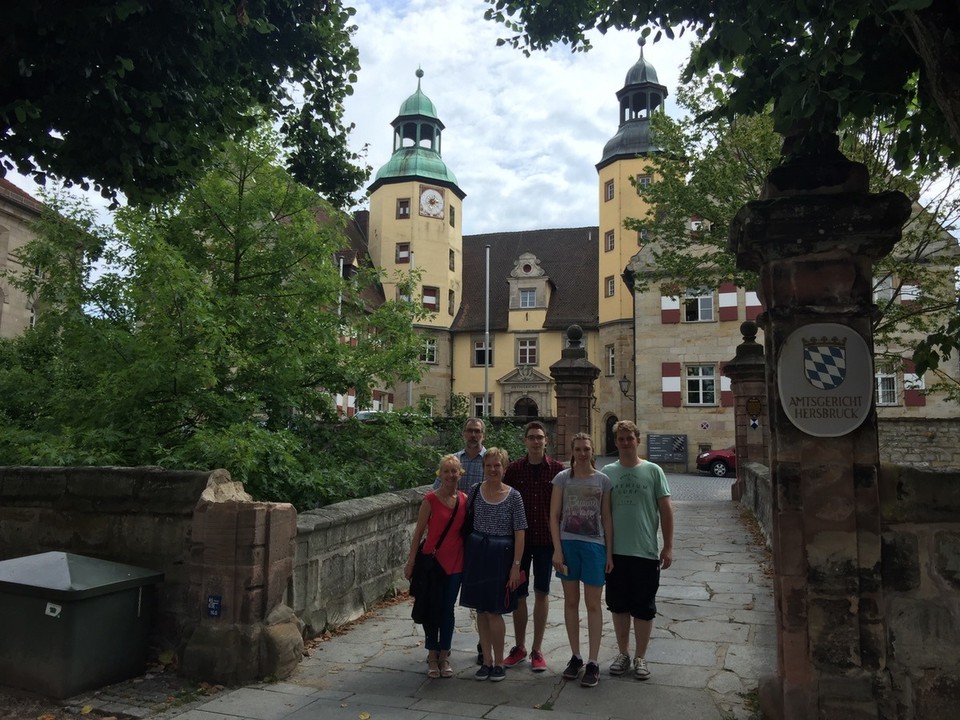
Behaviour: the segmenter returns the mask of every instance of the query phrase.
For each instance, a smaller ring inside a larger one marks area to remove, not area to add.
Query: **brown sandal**
[[[444,653],[440,659],[440,677],[445,678],[451,678],[455,674],[449,661],[449,653]]]
[[[438,663],[438,657],[436,652],[430,652],[427,659],[428,665],[428,669],[427,674],[428,678],[435,679],[440,677],[441,675],[440,669]]]

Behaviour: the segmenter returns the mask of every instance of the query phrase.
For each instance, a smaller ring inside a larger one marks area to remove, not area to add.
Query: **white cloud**
[[[467,196],[463,212],[464,234],[597,224],[597,177],[595,168],[605,143],[617,132],[619,119],[617,92],[623,85],[626,73],[639,57],[638,33],[616,32],[592,35],[593,51],[574,53],[561,46],[526,57],[521,51],[495,45],[498,38],[509,34],[505,28],[482,18],[488,6],[483,0],[411,0],[407,3],[379,0],[347,1],[357,7],[355,43],[359,49],[361,66],[354,94],[345,101],[346,120],[355,124],[350,145],[358,152],[367,144],[366,161],[375,171],[388,161],[392,152],[392,129],[390,125],[403,101],[416,89],[415,69],[423,67],[422,90],[435,104],[443,124],[442,156]],[[667,112],[677,114],[673,99],[680,69],[690,52],[686,40],[646,45],[645,56],[656,68],[660,82],[668,87]],[[35,195],[38,189],[31,180],[10,172],[6,178]],[[107,204],[95,193],[87,193],[96,206]]]
[[[518,50],[496,46],[496,39],[508,34],[506,29],[482,18],[487,5],[483,0],[412,0],[405,7],[373,1],[354,2],[357,9],[355,43],[359,49],[361,67],[353,96],[346,101],[347,120],[357,125],[351,137],[355,150],[368,143],[367,161],[375,171],[388,161],[392,151],[392,122],[403,101],[416,89],[415,69],[423,68],[422,91],[433,101],[446,128],[442,138],[442,157],[467,195],[463,210],[464,234],[597,224],[597,164],[604,145],[616,132],[620,121],[616,92],[622,88],[625,76],[639,56],[638,33],[612,32],[592,37],[594,49],[587,53],[572,53],[563,46],[526,57]],[[672,100],[681,65],[685,63],[690,48],[685,40],[646,45],[645,56],[656,68],[660,82],[668,87],[667,112],[677,112]]]

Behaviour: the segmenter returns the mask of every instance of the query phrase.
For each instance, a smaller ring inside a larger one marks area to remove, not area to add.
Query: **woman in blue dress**
[[[502,616],[515,610],[517,602],[515,590],[521,584],[520,565],[523,554],[526,519],[522,500],[518,491],[501,482],[509,459],[507,452],[499,448],[487,448],[483,461],[484,479],[470,494],[468,504],[472,505],[474,514],[473,531],[466,540],[464,570],[460,598],[460,605],[476,610],[483,662],[474,679],[498,681],[505,679],[503,660],[505,638],[505,624]]]

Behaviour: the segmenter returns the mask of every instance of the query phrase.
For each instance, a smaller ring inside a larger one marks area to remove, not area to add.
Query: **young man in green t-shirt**
[[[620,421],[613,427],[620,460],[604,467],[602,471],[612,481],[613,569],[606,577],[606,604],[611,613],[619,652],[610,667],[611,675],[623,675],[631,666],[629,650],[631,616],[635,639],[635,653],[632,665],[635,679],[646,680],[650,675],[645,658],[656,612],[655,598],[659,587],[660,571],[668,569],[672,563],[674,526],[670,492],[663,470],[657,465],[639,458],[639,429],[632,421]],[[658,528],[662,528],[664,544],[661,550],[658,545]]]

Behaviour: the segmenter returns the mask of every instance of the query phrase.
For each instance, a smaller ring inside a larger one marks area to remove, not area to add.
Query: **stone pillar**
[[[302,623],[283,601],[293,573],[297,528],[295,507],[284,503],[255,502],[223,469],[211,474],[210,484],[195,508],[191,533],[188,604],[191,610],[191,626],[182,649],[181,672],[188,677],[209,682],[234,685],[272,676],[282,678],[292,673],[303,656]]]
[[[761,200],[744,205],[731,224],[730,243],[739,267],[760,272],[760,295],[766,314],[765,340],[771,450],[770,463],[773,498],[773,541],[778,643],[778,675],[762,683],[760,696],[765,716],[793,720],[894,717],[890,703],[891,679],[885,665],[885,625],[881,610],[880,515],[877,477],[879,461],[876,414],[873,402],[872,276],[875,262],[891,251],[911,210],[909,198],[898,192],[869,193],[866,167],[844,159],[835,146],[821,149],[821,155],[778,167],[769,175]]]
[[[600,374],[600,369],[586,359],[586,352],[582,345],[583,331],[578,325],[571,325],[567,332],[569,347],[562,350],[561,359],[550,366],[550,372],[555,384],[557,403],[557,420],[555,454],[561,458],[567,456],[573,436],[579,432],[593,433],[591,422],[594,399],[594,383]]]
[[[731,388],[734,395],[736,459],[738,468],[751,461],[768,465],[769,435],[769,424],[767,420],[766,365],[762,346],[756,342],[758,324],[752,321],[746,321],[739,326],[744,340],[737,348],[735,358],[724,366],[723,373],[731,379]],[[744,489],[743,473],[739,473],[731,487],[732,501],[739,501],[743,495]]]

